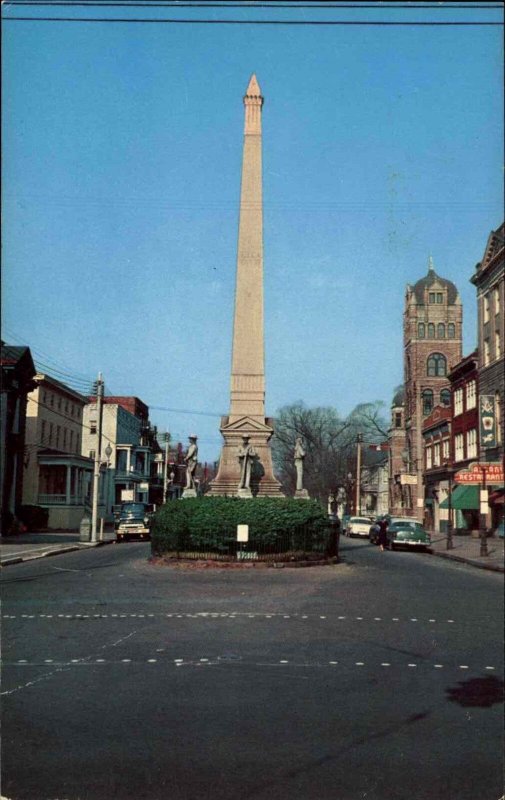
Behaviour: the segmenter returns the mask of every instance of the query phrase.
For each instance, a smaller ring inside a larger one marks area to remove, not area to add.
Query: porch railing
[[[87,499],[81,495],[70,495],[68,502],[66,494],[38,494],[38,501],[39,505],[64,505],[83,506],[87,501]]]

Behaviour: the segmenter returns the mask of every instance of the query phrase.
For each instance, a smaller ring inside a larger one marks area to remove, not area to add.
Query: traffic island
[[[338,531],[319,502],[310,499],[302,503],[293,498],[252,498],[246,501],[232,497],[204,497],[166,504],[155,515],[151,523],[152,562],[173,565],[178,562],[191,563],[197,562],[208,567],[243,568],[281,566],[308,566],[335,563],[338,559]]]

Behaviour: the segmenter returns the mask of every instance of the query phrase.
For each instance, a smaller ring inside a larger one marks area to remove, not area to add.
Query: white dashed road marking
[[[173,613],[163,613],[159,614],[153,613],[131,612],[132,613],[88,614],[77,613],[73,614],[23,614],[19,615],[3,614],[1,619],[8,620],[14,620],[18,618],[26,620],[39,619],[49,620],[55,617],[60,620],[67,619],[77,619],[81,620],[90,619],[98,620],[111,618],[116,619],[153,619],[160,616],[170,619],[230,619],[234,620],[238,618],[261,619],[275,619],[294,620],[316,618],[323,620],[329,619],[334,621],[338,620],[379,621],[384,623],[390,622],[410,622],[415,623],[424,621],[417,618],[404,618],[394,617],[390,619],[375,616],[371,617],[362,616],[350,617],[343,615],[332,617],[325,615],[266,613],[236,612],[227,613],[219,612]],[[455,619],[447,619],[447,624],[455,624]],[[430,617],[427,622],[434,624],[437,620]]]
[[[113,659],[99,658],[92,659],[86,657],[67,660],[49,659],[28,661],[28,659],[19,659],[13,662],[4,662],[3,667],[36,667],[44,664],[67,668],[74,666],[92,666],[97,664],[111,666],[119,664],[141,664],[172,663],[175,667],[184,666],[196,666],[200,665],[213,666],[227,664],[253,664],[258,667],[265,667],[272,666],[272,663],[255,662],[237,654],[232,658],[226,656],[191,658],[162,659],[150,657]],[[379,665],[372,662],[359,661],[353,662],[349,661],[345,662],[334,660],[326,662],[305,662],[301,663],[291,659],[280,659],[274,663],[296,667],[308,667],[319,668],[325,665],[330,666],[353,667],[366,667],[373,670]],[[421,664],[410,662],[379,662],[381,667],[386,668],[398,669],[405,668],[416,669],[423,666],[429,668],[442,669],[448,665],[436,663],[432,664],[427,663]],[[492,665],[473,669],[473,672],[485,671],[495,671],[496,667]],[[452,665],[452,669],[467,670],[472,669],[469,665]],[[161,648],[156,653],[164,652]]]

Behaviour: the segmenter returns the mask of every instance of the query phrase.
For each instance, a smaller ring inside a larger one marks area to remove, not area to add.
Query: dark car
[[[116,541],[119,542],[127,538],[131,538],[150,539],[150,534],[149,524],[151,513],[151,506],[145,503],[137,502],[128,502],[122,504],[115,522],[116,536]]]

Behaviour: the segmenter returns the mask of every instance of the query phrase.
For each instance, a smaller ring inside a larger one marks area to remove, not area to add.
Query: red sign
[[[504,476],[503,465],[498,462],[483,462],[479,463],[472,463],[466,470],[461,470],[454,475],[454,479],[457,483],[468,484],[481,484],[485,481],[489,484],[503,484],[504,480]]]

